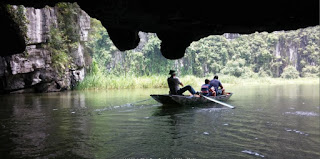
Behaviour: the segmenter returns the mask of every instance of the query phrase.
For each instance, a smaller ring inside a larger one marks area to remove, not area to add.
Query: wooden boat
[[[179,103],[178,103],[172,99],[172,96],[177,96],[175,95],[168,95],[162,94],[164,95],[149,95],[158,102],[164,105],[179,105]]]
[[[202,97],[193,96],[175,95],[150,95],[151,97],[160,103],[161,103],[164,105],[198,105],[213,104],[214,102],[206,98]],[[221,101],[226,101],[231,97],[233,93],[227,93],[226,95],[214,96],[207,97],[209,98]]]

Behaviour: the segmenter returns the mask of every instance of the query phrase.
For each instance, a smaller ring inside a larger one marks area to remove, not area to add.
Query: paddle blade
[[[235,107],[229,104],[222,102],[218,100],[214,99],[201,95],[201,97],[203,97],[209,100],[222,105],[228,107],[232,109],[236,108]]]

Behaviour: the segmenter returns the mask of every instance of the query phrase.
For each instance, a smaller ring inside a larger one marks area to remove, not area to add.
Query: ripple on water
[[[296,112],[286,112],[283,114],[294,115],[303,116],[307,116],[312,117],[319,116],[319,114],[314,112],[299,111],[294,111]]]
[[[284,129],[288,132],[292,132],[302,135],[308,136],[309,134],[306,133],[295,129],[291,130],[293,129],[288,129],[286,128]]]
[[[209,135],[211,133],[207,132],[203,132],[204,135]]]
[[[219,112],[220,111],[228,109],[226,108],[203,108],[196,111],[199,112]]]
[[[249,150],[242,150],[244,151],[240,151],[247,154],[252,155],[258,156],[264,158],[262,157],[266,157],[265,156],[253,151]]]

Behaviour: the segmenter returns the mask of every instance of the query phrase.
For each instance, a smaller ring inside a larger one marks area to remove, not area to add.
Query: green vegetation
[[[286,66],[288,67],[284,68],[284,70],[282,74],[281,75],[282,78],[290,79],[294,79],[299,78],[299,73],[296,69],[295,67],[291,66]]]
[[[57,14],[57,24],[52,24],[50,28],[48,44],[43,44],[42,47],[45,48],[51,52],[52,67],[61,75],[68,69],[73,67],[72,59],[70,56],[71,51],[78,47],[80,40],[80,27],[78,23],[78,15],[81,10],[77,3],[58,3],[55,7]],[[27,35],[28,27],[27,25],[29,22],[26,16],[26,11],[25,7],[21,5],[17,6],[7,5],[7,9],[10,14],[15,22],[19,25],[21,31],[27,42],[28,40]]]
[[[15,22],[16,23],[17,23],[20,29],[22,34],[26,41],[28,41],[27,34],[27,25],[29,22],[27,19],[26,15],[25,14],[25,7],[22,5],[15,6],[9,5],[7,5],[7,10],[10,14],[12,18]]]
[[[210,36],[193,43],[186,49],[186,53],[184,58],[174,61],[163,58],[160,51],[160,47],[161,41],[157,38],[156,34],[147,34],[147,42],[142,49],[137,49],[129,51],[123,52],[118,51],[112,43],[106,31],[98,21],[92,18],[91,25],[93,31],[90,33],[91,41],[89,41],[88,49],[90,53],[97,61],[100,67],[107,70],[108,74],[119,75],[126,73],[137,76],[160,74],[166,74],[168,70],[173,68],[179,71],[183,75],[194,75],[202,77],[208,74],[222,73],[239,77],[257,74],[260,76],[280,77],[285,67],[291,65],[295,65],[300,77],[304,67],[305,68],[310,66],[319,67],[319,42],[320,38],[319,36],[320,26],[313,27],[286,32],[285,31],[269,33],[264,32],[247,35],[241,35],[234,39],[228,39],[224,36]],[[116,56],[119,57],[116,62],[111,62]]]
[[[168,88],[167,79],[169,75],[161,74],[148,76],[118,75],[106,74],[106,72],[103,72],[96,61],[93,58],[93,63],[90,68],[89,73],[82,82],[80,82],[77,88],[80,90],[84,90],[93,89],[97,90],[110,89],[123,89],[146,88]],[[297,79],[289,78],[279,78],[265,77],[261,77],[257,74],[251,77],[247,76],[243,76],[241,79],[235,76],[225,75],[222,74],[218,76],[225,86],[230,87],[237,85],[242,85],[246,86],[251,85],[261,85],[265,84],[269,85],[290,84],[310,84],[319,83],[319,79],[313,77],[295,78]],[[184,85],[189,85],[193,86],[197,90],[199,90],[205,79],[212,79],[214,74],[203,77],[197,77],[193,75],[186,75],[179,77]],[[296,69],[292,66],[289,70],[292,69]]]
[[[197,86],[202,84],[205,78],[211,79],[214,74],[219,74],[224,83],[233,84],[242,84],[249,81],[253,83],[280,83],[288,79],[298,82],[301,77],[314,79],[319,78],[320,33],[320,26],[306,28],[288,32],[282,31],[270,33],[263,32],[246,35],[232,35],[237,38],[231,39],[225,38],[228,36],[209,36],[193,43],[186,49],[185,56],[178,60],[169,60],[164,58],[160,51],[161,42],[154,33],[144,33],[146,40],[144,44],[133,50],[122,52],[115,47],[110,39],[107,31],[98,20],[91,18],[91,30],[89,33],[89,40],[84,44],[85,50],[86,63],[90,65],[87,69],[87,75],[83,82],[79,83],[78,89],[92,89],[137,88],[155,87],[158,88],[167,87],[166,78],[170,69],[176,69],[183,83]],[[79,46],[80,41],[79,26],[77,16],[81,11],[79,6],[75,3],[59,3],[55,6],[57,11],[57,24],[53,24],[50,30],[48,44],[44,45],[52,54],[52,65],[54,69],[62,75],[68,69],[74,67],[70,56],[70,52]],[[26,35],[28,22],[25,15],[25,8],[21,6],[14,7],[9,5],[7,9],[13,13],[14,18],[19,24]]]
[[[77,3],[59,3],[56,5],[57,11],[58,29],[62,31],[64,36],[67,40],[67,42],[72,43],[74,43],[79,42],[80,38],[80,34],[79,33],[80,27],[78,24],[78,18],[77,14],[79,14],[81,10]]]
[[[91,30],[88,38],[89,38],[87,43],[86,41],[87,52],[91,55],[88,57],[92,57],[96,63],[93,64],[96,64],[91,66],[100,67],[102,71],[103,70],[107,70],[109,68],[105,67],[111,62],[112,58],[112,52],[113,54],[117,50],[110,39],[106,30],[101,24],[98,20],[91,18]],[[116,69],[114,69],[115,73]]]
[[[52,56],[52,65],[54,69],[56,69],[57,72],[62,73],[65,71],[70,60],[70,58],[68,55],[68,47],[69,45],[67,41],[69,40],[63,35],[64,33],[58,29],[56,28],[52,28],[50,31],[50,41],[49,41],[47,46],[45,47],[51,52]]]
[[[88,90],[93,89],[97,90],[110,89],[124,89],[145,88],[167,88],[167,80],[168,76],[163,75],[141,76],[140,77],[134,76],[121,76],[98,74],[88,74],[82,82],[80,82],[77,88],[80,90]],[[222,81],[223,85],[229,88],[236,85],[241,85],[245,86],[252,85],[270,85],[293,84],[312,84],[319,83],[319,78],[303,78],[291,79],[275,78],[267,77],[261,78],[263,77],[249,78],[238,78],[234,76],[226,75],[222,75],[218,77]],[[212,76],[202,77],[203,78],[190,75],[180,77],[180,79],[184,85],[189,85],[193,86],[196,90],[200,90],[201,85],[204,84],[204,80],[207,78],[212,80]]]
[[[302,75],[302,77],[310,77],[317,78],[317,73],[319,76],[319,72],[320,68],[319,66],[307,66],[303,68],[301,73]]]
[[[177,60],[167,60],[161,55],[160,48],[161,41],[157,38],[156,34],[147,33],[147,41],[141,48],[137,48],[133,50],[122,52],[116,49],[109,37],[107,32],[98,20],[91,18],[91,24],[92,30],[89,35],[90,40],[87,43],[87,50],[92,58],[93,63],[90,67],[88,74],[84,81],[79,84],[79,89],[102,89],[125,88],[138,88],[153,87],[158,88],[167,87],[166,79],[169,70],[174,69],[178,71],[183,83],[197,86],[201,85],[206,77],[211,79],[214,74],[219,74],[223,79],[224,83],[231,84],[237,84],[252,83],[259,84],[263,83],[272,84],[272,83],[279,84],[287,82],[286,78],[296,82],[307,81],[311,81],[296,79],[302,77],[310,77],[313,79],[319,78],[319,34],[320,26],[313,27],[286,32],[283,31],[271,33],[256,33],[248,35],[240,35],[234,39],[228,39],[224,36],[210,36],[193,43],[186,49],[186,53],[184,58]]]
[[[103,72],[109,75],[122,76],[120,75],[129,76],[148,76],[158,74],[167,74],[167,71],[174,66],[174,61],[166,60],[162,55],[160,51],[160,41],[155,34],[148,35],[148,41],[141,50],[133,50],[121,52],[115,47],[110,39],[108,34],[105,28],[101,25],[100,21],[95,19],[91,19],[91,31],[89,35],[89,40],[86,46],[89,53],[92,58],[96,60],[97,63]]]
[[[49,35],[50,37],[48,44],[44,47],[50,51],[52,55],[52,66],[61,76],[65,71],[66,69],[71,68],[71,60],[70,53],[72,49],[77,48],[80,41],[79,30],[79,25],[77,25],[77,15],[80,11],[80,7],[75,3],[57,3],[56,7],[58,11],[57,14],[57,19],[58,27],[56,27],[54,23],[51,27]]]

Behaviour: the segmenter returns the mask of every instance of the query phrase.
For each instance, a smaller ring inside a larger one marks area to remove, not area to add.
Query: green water
[[[320,157],[319,83],[311,85],[257,86],[246,87],[242,86],[230,87],[226,89],[235,93],[227,103],[236,106],[236,109],[216,108],[214,106],[164,107],[149,97],[150,94],[165,94],[168,89],[148,89],[68,92],[41,94],[21,94],[0,96],[0,158],[131,158],[139,159],[160,158],[194,158],[198,159],[205,158],[269,158],[312,159]]]

